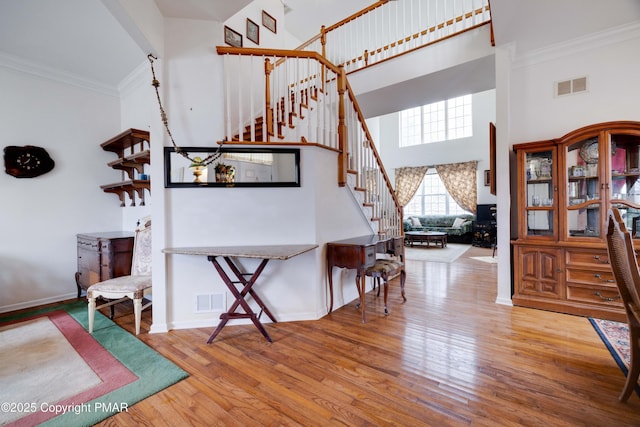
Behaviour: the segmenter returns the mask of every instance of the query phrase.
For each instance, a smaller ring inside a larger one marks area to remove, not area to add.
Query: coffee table
[[[412,248],[414,243],[426,243],[427,247],[431,244],[429,243],[433,241],[435,246],[438,247],[438,242],[441,248],[447,247],[447,233],[443,232],[419,231],[406,231],[405,234],[405,243],[410,245]]]

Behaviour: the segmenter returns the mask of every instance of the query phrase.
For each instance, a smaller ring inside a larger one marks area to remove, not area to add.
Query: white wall
[[[0,134],[1,145],[34,145],[44,147],[56,162],[55,168],[50,173],[31,179],[17,179],[4,173],[0,175],[0,312],[8,311],[60,300],[76,296],[75,274],[77,268],[76,233],[121,230],[122,209],[117,196],[102,192],[100,185],[120,181],[120,173],[106,167],[107,163],[115,159],[113,154],[101,149],[99,144],[120,132],[120,103],[116,96],[88,88],[52,80],[37,72],[11,69],[0,65],[0,115],[3,119]]]
[[[489,191],[489,187],[484,187],[484,170],[489,169],[489,122],[495,122],[495,89],[473,94],[473,137],[399,148],[399,113],[393,113],[367,120],[368,126],[373,133],[381,156],[384,160],[385,168],[392,182],[395,183],[395,169],[408,166],[419,166],[455,163],[478,160],[477,188],[479,204],[496,203],[496,199]],[[415,90],[420,91],[421,87]]]
[[[263,282],[257,288],[279,321],[317,318],[326,314],[327,305],[323,247],[326,240],[371,233],[346,189],[337,186],[336,153],[316,148],[303,148],[301,155],[301,188],[182,188],[160,189],[157,180],[160,170],[153,157],[154,194],[162,190],[162,197],[154,197],[154,331],[217,325],[220,311],[201,313],[195,311],[196,296],[206,294],[223,295],[227,306],[233,302],[231,296],[206,257],[158,254],[161,260],[157,262],[155,257],[158,241],[165,247],[257,244],[317,243],[321,248],[286,261],[271,261],[261,276]],[[224,91],[223,78],[223,58],[215,54],[214,46],[222,44],[222,23],[168,18],[165,22],[165,47],[161,87],[172,133],[179,146],[216,146],[223,136]],[[244,260],[241,264],[249,270],[255,269],[256,261]],[[161,133],[156,139],[152,133],[155,151],[157,139],[169,143]],[[345,292],[349,301],[356,290],[354,286]],[[347,203],[347,210],[334,209],[337,203]],[[340,281],[336,290],[343,301]]]
[[[243,36],[243,47],[258,47],[263,48],[267,47],[272,49],[285,48],[289,34],[285,31],[284,24],[285,17],[282,3],[278,0],[262,0],[258,1],[254,1],[223,23]],[[250,19],[259,26],[259,45],[257,45],[246,37],[246,18]],[[276,20],[276,33],[273,33],[262,25],[262,10],[264,10]],[[221,45],[225,45],[223,39]]]
[[[598,38],[589,38],[561,45],[516,59],[513,64],[511,91],[511,141],[515,143],[560,137],[573,130],[589,124],[608,121],[640,119],[638,104],[640,89],[637,78],[640,74],[640,56],[633,53],[638,51],[640,36],[640,24],[601,34]],[[588,91],[563,97],[554,97],[554,86],[555,82],[584,76],[588,77]]]

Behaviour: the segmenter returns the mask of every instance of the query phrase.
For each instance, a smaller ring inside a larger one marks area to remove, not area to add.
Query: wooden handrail
[[[258,56],[271,56],[285,58],[303,58],[314,59],[333,71],[337,74],[340,74],[340,68],[329,61],[317,52],[280,49],[252,48],[241,48],[226,46],[216,46],[216,52],[219,54],[231,54],[249,56],[249,55]]]
[[[493,31],[493,26],[490,16],[490,6],[487,0],[483,0],[487,3],[471,10],[461,11],[459,15],[448,18],[443,16],[441,22],[429,25],[424,29],[394,41],[390,40],[382,41],[383,46],[377,46],[367,49],[363,46],[358,47],[364,51],[340,52],[353,58],[347,60],[339,59],[333,56],[332,42],[327,40],[329,34],[333,31],[347,26],[351,23],[384,6],[389,6],[390,0],[376,2],[369,6],[330,26],[322,26],[319,34],[301,45],[298,49],[304,49],[320,39],[320,48],[322,56],[327,57],[337,65],[344,65],[348,74],[365,68],[378,58],[377,54],[392,55],[379,61],[383,61],[432,45],[436,42],[448,39],[455,34],[441,35],[436,32],[444,31],[449,26],[456,26],[456,35],[475,29],[482,25],[490,24],[491,45],[495,46]],[[486,11],[490,18],[479,24],[474,24],[469,28],[457,30],[457,23],[473,20],[477,16],[482,16]],[[433,41],[425,40],[432,34],[437,34],[438,39]],[[449,0],[434,0],[441,1],[445,4]],[[469,6],[473,8],[475,4]],[[384,15],[384,9],[381,13]]]
[[[376,9],[381,6],[389,2],[389,0],[381,0],[365,8],[334,24],[330,26],[325,28],[325,33],[329,32],[341,26],[362,16],[371,11]]]
[[[295,48],[297,50],[303,50],[314,42],[322,38],[322,30],[321,33],[317,34],[307,41]]]
[[[468,14],[458,16],[443,23],[438,24],[417,32],[409,36],[403,37],[384,46],[376,48],[372,50],[365,50],[363,55],[344,61],[344,64],[354,63],[364,59],[365,66],[348,72],[358,71],[369,66],[368,59],[391,48],[409,41],[436,31],[445,27],[451,25],[455,22],[459,22],[466,18],[479,14],[483,12],[483,8],[479,8],[471,12],[466,13]],[[442,37],[438,39],[413,48],[393,56],[392,58],[387,58],[376,63],[383,62],[432,45],[459,35],[476,29],[488,24],[492,25],[491,21],[487,21],[472,26],[448,35]],[[488,6],[484,8],[485,12],[490,10]],[[492,44],[493,45],[493,37]]]
[[[360,68],[346,72],[349,74],[389,61],[416,51],[420,49],[428,47],[457,36],[484,26],[491,23],[490,21],[481,23],[452,34],[445,36],[441,38],[425,44],[402,52],[392,57],[385,58],[371,64],[366,61],[366,65]],[[393,46],[387,45],[382,48],[379,48],[372,52],[366,51],[363,57],[368,58],[387,50]],[[349,61],[354,61],[357,59],[352,59]],[[348,61],[344,63],[350,62]]]
[[[391,185],[389,177],[384,168],[383,163],[376,148],[372,143],[373,139],[367,126],[362,112],[356,99],[353,91],[347,79],[345,77],[347,92],[352,102],[359,120],[367,137],[367,142],[373,152],[382,174],[384,176],[387,187],[393,198],[395,205],[401,209],[401,206],[397,197],[395,191]]]

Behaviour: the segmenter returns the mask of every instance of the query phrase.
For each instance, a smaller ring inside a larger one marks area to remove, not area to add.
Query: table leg
[[[357,303],[356,308],[361,308],[362,318],[362,323],[366,323],[365,314],[365,303],[366,281],[366,277],[363,273],[362,276],[359,271],[355,278],[356,283],[356,287],[358,291],[359,295],[359,303]]]
[[[268,262],[268,259],[264,259],[248,281],[229,257],[224,257],[227,263],[239,280],[235,282],[230,279],[214,255],[207,258],[214,266],[222,279],[235,298],[234,302],[226,313],[220,314],[221,321],[215,330],[208,339],[207,344],[211,343],[226,324],[229,319],[240,318],[250,318],[256,327],[269,342],[273,342],[267,331],[260,322],[256,314],[245,300],[246,294],[251,294],[264,312],[275,322],[273,316],[263,303],[252,290],[254,284]],[[245,313],[234,313],[238,306],[241,306]],[[235,283],[241,283],[244,285],[241,291],[236,288]]]
[[[224,257],[227,263],[238,279],[242,284],[246,286],[250,281],[252,285],[248,288],[248,292],[253,298],[259,306],[264,313],[273,321],[271,322],[277,323],[275,317],[261,299],[255,292],[253,289],[253,285],[259,276],[262,272],[268,261],[267,259],[263,260],[256,271],[253,274],[249,282],[244,278],[244,274],[239,270],[230,257]],[[245,297],[244,293],[242,296]]]
[[[328,313],[332,313],[333,301],[333,283],[332,276],[333,266],[328,264],[327,268],[328,272],[329,284],[330,299],[330,303]]]

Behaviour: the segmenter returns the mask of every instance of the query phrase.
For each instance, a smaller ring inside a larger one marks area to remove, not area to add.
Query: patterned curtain
[[[461,208],[472,213],[476,214],[477,198],[477,160],[468,162],[442,165],[436,165],[435,167],[448,192]]]
[[[419,167],[407,167],[397,168],[395,171],[395,188],[396,196],[400,204],[404,206],[411,200],[423,179],[428,167],[426,166]]]

